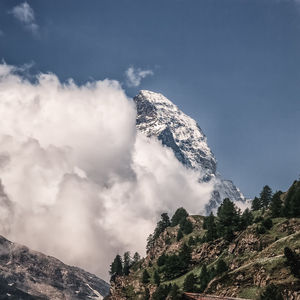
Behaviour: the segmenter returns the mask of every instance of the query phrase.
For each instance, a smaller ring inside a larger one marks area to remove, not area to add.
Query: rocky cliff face
[[[101,299],[109,293],[109,287],[108,283],[89,273],[79,268],[66,265],[57,259],[29,249],[27,247],[11,242],[0,235],[0,299],[95,299]]]
[[[217,166],[216,159],[208,145],[206,137],[196,121],[191,118],[178,109],[173,103],[161,94],[143,90],[134,98],[137,109],[137,116],[136,123],[137,129],[149,137],[156,137],[166,146],[172,149],[177,159],[188,168],[193,168],[199,172],[199,180],[203,182],[213,182],[215,187],[211,196],[211,200],[207,207],[207,212],[209,212],[217,207],[221,203],[223,199],[227,197],[234,201],[246,201],[243,195],[235,186],[232,181],[227,180],[223,180],[217,172]]]

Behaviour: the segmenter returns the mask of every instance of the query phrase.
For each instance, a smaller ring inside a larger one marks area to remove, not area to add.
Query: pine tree
[[[128,251],[124,253],[123,260],[123,273],[125,276],[129,275],[129,270],[131,266],[132,262],[131,260],[130,253],[129,251]]]
[[[289,218],[292,217],[300,217],[300,181],[295,181],[288,191],[285,201],[283,211],[285,216]]]
[[[241,221],[240,230],[244,230],[245,229],[250,225],[253,223],[253,216],[249,209],[247,208],[243,213],[241,217]]]
[[[280,196],[283,194],[281,193],[283,192],[279,191],[272,196],[271,205],[270,203],[271,214],[273,218],[279,217],[281,216],[283,207],[282,206],[282,202]]]
[[[146,269],[145,269],[142,275],[142,283],[145,284],[149,283],[150,276]]]
[[[267,218],[262,221],[262,226],[266,228],[268,230],[269,230],[273,227],[273,223],[271,218]]]
[[[153,294],[152,297],[153,300],[165,300],[167,297],[171,289],[171,286],[164,285],[160,285]]]
[[[224,232],[223,235],[224,239],[228,241],[232,241],[234,238],[235,237],[233,227],[227,227],[229,228],[225,228],[223,232]]]
[[[159,274],[156,269],[153,276],[154,283],[158,286],[160,285],[161,279]]]
[[[163,267],[164,278],[168,280],[178,277],[180,275],[185,271],[182,266],[182,262],[179,257],[179,255],[173,254],[172,255],[168,255],[165,263]]]
[[[219,275],[227,271],[228,270],[228,266],[227,265],[223,259],[219,259],[217,263],[217,266],[216,271],[217,275]]]
[[[165,263],[167,258],[165,253],[164,253],[160,256],[159,257],[157,261],[157,265],[159,266],[163,266]]]
[[[147,239],[146,252],[148,253],[153,247],[155,242],[153,234],[150,234]]]
[[[183,244],[178,256],[179,256],[179,260],[181,261],[182,269],[182,271],[186,270],[188,267],[190,263],[192,258],[191,254],[192,252],[191,247],[185,244]]]
[[[251,209],[254,211],[256,211],[260,209],[261,207],[260,199],[256,197],[252,200],[252,205]]]
[[[167,213],[162,213],[161,216],[161,225],[164,229],[170,226],[171,224],[169,217]]]
[[[185,278],[183,285],[183,290],[186,292],[194,292],[195,290],[195,285],[197,280],[195,275],[192,273],[188,275]]]
[[[140,258],[140,256],[138,252],[135,252],[133,258],[133,264],[135,264],[139,262]]]
[[[170,300],[181,300],[182,298],[182,293],[181,293],[177,284],[174,284],[174,286],[173,284],[170,292],[169,295]]]
[[[263,189],[260,194],[260,201],[263,208],[267,208],[269,205],[271,201],[272,197],[272,192],[271,188],[267,185],[263,187]]]
[[[213,279],[217,274],[216,270],[214,266],[213,265],[210,269],[209,273],[210,277],[209,275],[209,281]]]
[[[187,219],[185,218],[181,220],[180,224],[180,228],[184,234],[188,234],[192,232],[193,231],[193,227],[192,223]]]
[[[171,226],[173,227],[179,224],[182,220],[187,218],[188,216],[188,214],[186,210],[182,207],[180,208],[178,208],[171,219]]]
[[[122,276],[123,274],[123,268],[122,259],[120,255],[116,255],[116,256],[113,262],[110,266],[110,275],[117,275]]]
[[[167,213],[163,213],[162,212],[160,221],[158,222],[154,232],[154,233],[153,237],[155,241],[163,231],[164,232],[165,229],[171,225],[171,223],[169,217]]]
[[[206,216],[206,227],[207,231],[205,235],[205,241],[207,241],[207,242],[215,240],[218,237],[217,232],[217,228],[215,222],[215,218],[212,212],[211,213],[207,218]]]
[[[203,292],[207,286],[209,282],[209,276],[206,265],[204,264],[202,267],[201,272],[199,277],[200,285],[200,292]]]
[[[218,220],[218,232],[221,236],[230,241],[234,236],[233,232],[238,229],[238,227],[240,220],[239,213],[233,202],[229,199],[225,198],[223,202],[219,208],[217,214],[219,219]]]
[[[291,271],[291,272],[295,277],[300,278],[300,259],[299,255],[296,254],[293,250],[288,247],[285,247],[284,250],[284,254],[287,260],[287,265],[290,267]]]
[[[299,183],[298,188],[297,187],[296,191],[292,198],[291,203],[292,204],[291,206],[292,216],[295,217],[299,218],[300,216],[300,185]]]

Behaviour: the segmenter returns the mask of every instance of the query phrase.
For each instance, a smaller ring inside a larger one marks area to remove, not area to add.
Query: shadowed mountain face
[[[11,242],[0,235],[0,299],[101,299],[109,293],[109,284],[95,276],[79,268],[66,265],[57,259],[29,249],[27,247]]]
[[[235,186],[232,181],[222,179],[216,170],[216,159],[208,145],[206,137],[196,121],[191,118],[178,109],[173,103],[161,94],[143,90],[134,98],[137,110],[137,116],[136,123],[137,129],[149,137],[155,136],[162,144],[172,149],[177,159],[188,168],[192,168],[199,172],[199,181],[204,182],[214,182],[214,188],[210,201],[207,205],[207,211],[208,213],[217,207],[221,203],[224,198],[229,198],[234,201],[246,201],[243,195]]]

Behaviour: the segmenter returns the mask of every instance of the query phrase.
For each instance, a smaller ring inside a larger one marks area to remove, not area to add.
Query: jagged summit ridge
[[[216,160],[212,152],[208,146],[206,137],[196,122],[196,121],[185,114],[175,105],[169,100],[161,94],[152,92],[150,91],[142,90],[134,99],[137,109],[137,118],[136,123],[138,129],[148,136],[156,136],[165,145],[172,148],[178,160],[188,167],[193,168],[204,173],[203,178],[210,176],[216,172]]]
[[[221,203],[223,199],[227,197],[235,201],[245,201],[245,198],[238,188],[229,180],[223,180],[217,172],[217,162],[215,157],[207,143],[207,138],[200,127],[195,120],[185,114],[181,110],[162,94],[146,90],[142,90],[134,98],[137,110],[137,114],[136,123],[137,129],[149,137],[156,137],[161,141],[163,145],[170,147],[179,161],[187,167],[199,171],[199,180],[207,182],[213,180],[214,184],[214,190],[212,193],[210,202],[207,206],[207,212],[209,212],[217,207]]]

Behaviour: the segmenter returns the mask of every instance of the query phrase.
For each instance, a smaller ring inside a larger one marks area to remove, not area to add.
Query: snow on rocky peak
[[[241,192],[235,186],[232,181],[221,179],[220,175],[216,172],[216,159],[208,145],[206,137],[201,129],[195,120],[185,114],[167,98],[161,94],[146,90],[141,90],[138,95],[133,98],[137,109],[137,116],[136,123],[137,129],[149,137],[154,136],[158,138],[164,145],[172,149],[177,159],[187,167],[199,171],[199,180],[207,182],[213,180],[215,188],[210,201],[207,205],[207,212],[209,212],[217,207],[221,203],[223,199],[227,197],[234,201],[246,201]]]
[[[178,160],[188,167],[204,172],[205,176],[209,176],[216,173],[216,160],[213,154],[207,144],[206,137],[196,122],[177,108],[173,103],[161,94],[152,92],[150,91],[142,90],[134,99],[137,109],[137,128],[148,136],[156,136],[165,145],[173,149],[174,153]]]

